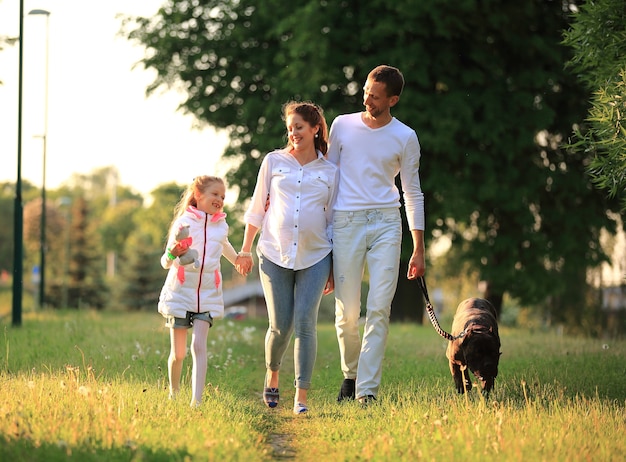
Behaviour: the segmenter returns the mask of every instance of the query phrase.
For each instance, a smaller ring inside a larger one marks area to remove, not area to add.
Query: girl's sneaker
[[[294,406],[293,412],[297,415],[306,414],[308,411],[309,410],[306,404],[299,403],[295,403]]]

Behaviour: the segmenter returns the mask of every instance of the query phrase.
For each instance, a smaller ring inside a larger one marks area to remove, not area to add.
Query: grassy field
[[[218,321],[209,334],[209,370],[206,397],[200,409],[189,409],[190,357],[186,363],[182,397],[174,402],[167,399],[167,377],[168,335],[159,314],[80,311],[25,313],[21,328],[11,327],[9,317],[3,318],[0,376],[0,461],[82,461],[258,461],[281,460],[314,461],[461,460],[622,461],[626,452],[626,342],[561,337],[552,333],[501,329],[503,355],[495,391],[487,402],[475,390],[468,396],[456,395],[445,357],[446,344],[430,326],[392,325],[378,404],[364,409],[356,403],[339,404],[334,401],[342,379],[333,325],[320,324],[318,357],[309,402],[312,411],[306,416],[293,416],[292,355],[286,359],[281,382],[281,404],[275,410],[265,408],[261,399],[264,371],[263,344],[266,321]]]

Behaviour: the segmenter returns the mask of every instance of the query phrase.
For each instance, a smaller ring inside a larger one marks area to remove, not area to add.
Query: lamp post
[[[22,192],[21,164],[22,144],[22,125],[23,75],[23,25],[24,1],[20,0],[19,9],[19,31],[20,35],[19,46],[18,81],[18,103],[17,156],[17,171],[14,206],[14,243],[13,266],[12,309],[12,324],[15,328],[21,326],[22,320],[23,271],[23,215]]]
[[[43,309],[45,300],[45,264],[46,242],[46,165],[47,143],[48,119],[48,77],[49,55],[49,22],[50,12],[42,9],[34,9],[27,14],[32,15],[45,15],[46,19],[46,39],[45,62],[45,77],[44,112],[44,121],[43,132],[41,136],[43,145],[43,155],[42,166],[43,170],[41,200],[42,198],[40,241],[40,275],[39,298],[39,306]]]

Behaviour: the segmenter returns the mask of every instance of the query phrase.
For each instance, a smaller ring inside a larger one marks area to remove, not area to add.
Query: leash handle
[[[426,302],[426,307],[429,318],[434,328],[440,336],[449,341],[453,341],[464,336],[464,331],[458,336],[456,337],[445,331],[441,327],[437,319],[432,305],[429,298],[425,280],[423,276],[419,276],[418,280]]]

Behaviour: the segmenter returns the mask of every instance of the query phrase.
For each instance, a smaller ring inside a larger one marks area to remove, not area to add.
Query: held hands
[[[334,290],[334,279],[332,273],[331,274],[329,277],[328,281],[327,281],[323,291],[323,295],[327,295],[333,292]]]
[[[238,272],[243,276],[247,276],[251,271],[254,265],[251,253],[249,252],[240,252],[237,257],[235,261],[235,267]]]

